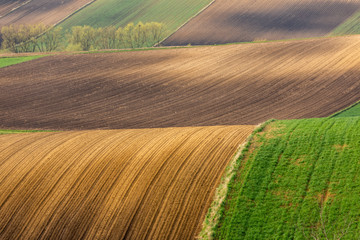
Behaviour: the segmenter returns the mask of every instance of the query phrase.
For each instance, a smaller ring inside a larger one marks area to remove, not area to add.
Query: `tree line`
[[[103,49],[112,49],[135,48],[150,47],[159,44],[165,35],[166,31],[165,27],[163,23],[154,22],[144,23],[140,22],[136,24],[130,23],[124,27],[118,27],[111,26],[103,28],[94,28],[90,26],[75,26],[68,32],[64,32],[61,27],[53,27],[42,24],[30,25],[12,25],[2,27],[0,31],[2,40],[1,45],[1,49],[7,49],[12,52],[18,53],[23,52],[44,52],[68,50],[71,51],[83,51]]]

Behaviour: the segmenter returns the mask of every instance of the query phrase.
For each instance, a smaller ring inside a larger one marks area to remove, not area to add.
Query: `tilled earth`
[[[0,27],[13,24],[36,24],[41,22],[48,25],[52,25],[57,23],[84,6],[93,0],[33,0],[24,1],[26,0],[12,1],[0,1]]]
[[[303,0],[299,1],[289,0],[273,0],[269,1],[243,0],[216,0],[211,6],[190,21],[162,44],[171,46],[192,44],[194,45],[215,44],[264,40],[289,39],[324,36],[328,34],[356,12],[360,10],[360,2],[356,0],[345,1],[341,0]]]
[[[180,239],[194,239],[198,234],[224,170],[239,147],[253,130],[255,126],[217,126],[211,127],[123,130],[79,131],[0,135],[0,239]]]
[[[343,37],[296,41],[190,48],[147,51],[50,56],[0,69],[0,128],[15,129],[53,129],[57,130],[76,129],[110,129],[226,125],[258,124],[271,118],[284,119],[326,117],[360,100],[360,36]]]

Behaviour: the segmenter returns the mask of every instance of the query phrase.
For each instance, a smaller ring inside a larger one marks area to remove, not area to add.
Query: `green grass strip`
[[[44,56],[24,56],[22,57],[0,57],[0,68],[8,66],[13,65],[24,62],[36,59],[43,57]]]
[[[271,120],[259,125],[242,145],[238,149],[233,158],[225,170],[218,188],[217,188],[215,192],[214,199],[204,220],[202,229],[199,235],[199,239],[213,239],[215,231],[219,222],[220,217],[224,211],[224,201],[227,196],[229,188],[229,182],[233,181],[237,171],[238,171],[245,154],[248,152],[250,144],[255,134],[262,131],[267,124],[275,120]]]
[[[330,34],[330,35],[335,36],[341,35],[356,34],[360,34],[360,11],[358,11],[349,18],[343,23],[333,30]]]
[[[245,153],[239,169],[233,180],[229,184],[229,190],[215,235],[215,239],[315,239],[326,239],[326,235],[339,238],[345,232],[343,239],[360,239],[360,233],[360,144],[360,117],[349,117],[347,118],[330,118],[275,121],[267,125],[263,132],[256,133],[250,143],[249,150]]]
[[[52,132],[54,131],[46,130],[16,130],[4,129],[0,129],[0,135],[7,134],[23,133],[28,133],[43,132]]]

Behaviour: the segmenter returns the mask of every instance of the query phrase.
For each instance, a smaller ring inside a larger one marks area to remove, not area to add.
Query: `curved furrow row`
[[[360,97],[360,62],[359,58],[360,40],[359,36],[318,39],[300,41],[206,47],[152,51],[58,56],[47,57],[5,68],[0,71],[0,128],[91,129],[141,128],[252,124],[258,124],[271,118],[284,119],[319,117],[328,116],[358,101]],[[28,77],[23,79],[25,72]]]
[[[0,135],[0,161],[3,165],[0,169],[0,238],[45,239],[53,238],[59,239],[79,238],[90,239],[101,238],[137,239],[160,238],[185,239],[194,238],[199,232],[201,223],[210,204],[215,189],[226,166],[240,145],[253,130],[254,126],[216,126],[212,127],[198,127],[158,129],[63,132]]]

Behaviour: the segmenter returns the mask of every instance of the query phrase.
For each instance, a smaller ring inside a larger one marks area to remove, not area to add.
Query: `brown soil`
[[[282,119],[325,117],[360,100],[360,36],[353,36],[302,41],[249,44],[164,50],[97,54],[67,55],[51,56],[0,69],[0,128],[25,129],[106,129],[228,125],[258,124],[271,118]]]
[[[128,130],[38,133],[1,135],[0,141],[0,239],[194,239],[199,232],[204,218],[222,174],[238,147],[253,130],[255,126],[218,126],[210,127]]]
[[[353,14],[360,9],[360,1],[354,0],[350,1],[336,0],[303,0],[299,1],[289,0],[273,0],[269,1],[249,0],[216,0],[210,7],[189,22],[164,42],[165,45],[186,45],[190,43],[194,45],[213,44],[236,42],[246,42],[250,41],[301,38],[323,36],[329,33]]]
[[[92,2],[92,0],[42,0],[20,1],[10,1],[11,3],[6,2],[2,3],[2,0],[0,0],[0,15],[3,17],[0,17],[0,27],[3,26],[13,24],[30,24],[43,23],[48,25],[52,25],[57,23],[65,18],[88,3]],[[14,7],[18,7],[16,10],[10,11]]]
[[[14,9],[15,9],[25,3],[28,0],[0,0],[0,18],[12,11]]]

